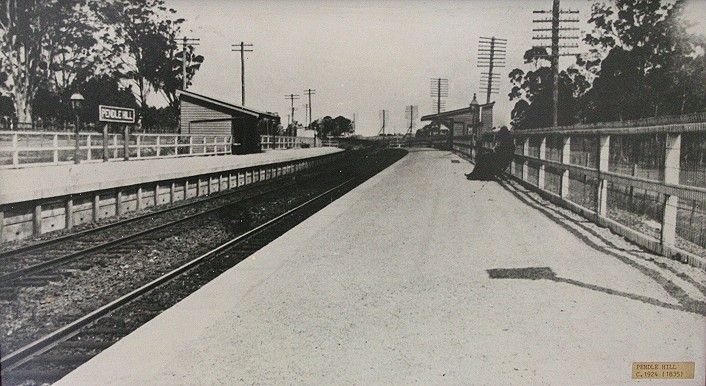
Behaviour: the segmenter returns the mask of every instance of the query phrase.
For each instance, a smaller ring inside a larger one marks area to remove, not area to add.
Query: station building
[[[442,112],[439,114],[431,114],[423,116],[420,120],[425,121],[437,122],[453,131],[453,137],[470,136],[475,140],[481,137],[484,133],[489,132],[493,129],[493,109],[495,102],[491,102],[486,104],[478,104],[474,94],[474,99],[468,107]]]
[[[256,153],[260,151],[260,135],[258,131],[258,122],[262,120],[269,120],[272,127],[277,127],[280,123],[280,117],[275,113],[265,112],[237,105],[188,91],[178,90],[177,95],[180,100],[180,134],[217,136],[229,135],[233,137],[233,154],[241,154]]]

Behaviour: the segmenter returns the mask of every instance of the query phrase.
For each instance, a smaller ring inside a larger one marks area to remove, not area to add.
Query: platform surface
[[[568,385],[701,384],[704,379],[706,335],[705,316],[677,309],[679,304],[653,272],[702,302],[704,297],[694,286],[650,262],[638,259],[620,259],[588,244],[567,229],[522,201],[496,182],[469,181],[464,177],[473,167],[449,152],[418,150],[377,175],[66,376],[57,385],[281,385],[285,384],[338,385],[394,384],[398,385],[545,384]],[[680,361],[697,363],[695,380],[637,381],[630,378],[633,361]],[[704,286],[703,274],[696,279]]]
[[[279,150],[273,150],[262,153],[242,155],[203,156],[104,162],[87,162],[79,164],[70,164],[23,168],[19,169],[0,169],[0,204],[4,204],[92,191],[176,178],[184,178],[195,175],[273,163],[283,162],[335,153],[343,150],[331,147]]]

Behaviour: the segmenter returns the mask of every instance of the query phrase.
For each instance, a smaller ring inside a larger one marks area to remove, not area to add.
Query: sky
[[[386,131],[404,133],[410,125],[405,116],[405,106],[418,105],[419,117],[434,112],[434,101],[430,94],[431,78],[447,78],[449,86],[446,110],[467,107],[476,92],[480,103],[485,102],[485,92],[481,91],[480,73],[485,70],[476,65],[479,38],[493,36],[507,40],[506,66],[500,69],[499,93],[491,99],[495,101],[494,122],[496,126],[509,125],[513,103],[507,99],[510,85],[507,75],[513,68],[530,69],[522,60],[524,52],[534,44],[532,29],[540,26],[531,20],[545,16],[533,14],[532,10],[550,10],[552,0],[327,0],[248,0],[167,0],[167,5],[177,10],[176,16],[187,19],[183,26],[186,36],[201,39],[195,50],[206,58],[188,90],[241,105],[240,53],[231,51],[233,45],[242,42],[253,44],[253,52],[245,53],[245,105],[254,109],[277,112],[285,125],[291,112],[288,94],[298,94],[301,99],[295,101],[294,120],[305,122],[306,89],[316,90],[312,98],[312,118],[343,115],[351,120],[355,114],[357,135],[376,135],[382,127],[380,110],[387,110]],[[592,0],[562,0],[561,9],[579,10],[580,23],[570,23],[580,29],[579,35],[591,31],[588,23]],[[696,21],[706,20],[706,1],[691,0],[688,14]],[[560,68],[566,68],[574,63],[574,57],[561,57]],[[417,118],[415,129],[424,125]]]

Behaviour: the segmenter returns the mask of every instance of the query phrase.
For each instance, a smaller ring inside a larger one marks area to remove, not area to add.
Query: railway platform
[[[185,178],[197,175],[284,162],[330,154],[341,151],[340,148],[316,148],[280,150],[255,154],[239,155],[206,156],[148,159],[143,160],[53,165],[15,169],[0,169],[0,204],[40,199],[71,194],[78,194],[90,191],[114,188],[158,181]]]
[[[69,164],[13,169],[0,169],[0,242],[17,240],[65,229],[134,211],[210,194],[306,169],[331,160],[344,150],[336,148],[325,147],[319,148],[276,150],[256,154],[208,156],[150,159],[127,161]]]
[[[641,383],[656,384],[654,380],[635,380],[632,367],[635,362],[695,362],[695,375],[690,379],[659,381],[679,385],[703,384],[706,340],[704,307],[706,278],[703,270],[649,254],[604,229],[590,226],[556,208],[540,205],[515,184],[466,180],[471,165],[450,152],[418,149],[327,207],[60,380],[57,385],[330,384],[631,384]]]

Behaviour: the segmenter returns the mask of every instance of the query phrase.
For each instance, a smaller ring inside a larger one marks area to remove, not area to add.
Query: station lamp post
[[[76,164],[80,163],[80,141],[79,136],[80,116],[80,112],[84,99],[84,97],[80,93],[76,92],[70,98],[72,109],[75,115],[75,144],[74,163]]]

